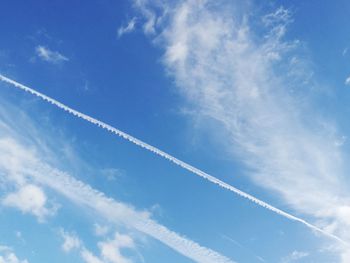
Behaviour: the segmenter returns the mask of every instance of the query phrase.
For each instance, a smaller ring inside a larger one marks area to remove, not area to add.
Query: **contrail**
[[[189,239],[171,230],[125,204],[117,201],[104,195],[105,194],[78,180],[66,173],[45,164],[41,164],[38,166],[41,172],[28,169],[27,172],[36,180],[42,184],[46,185],[60,193],[76,203],[90,208],[96,211],[108,220],[117,224],[121,222],[127,226],[132,227],[141,232],[163,243],[184,256],[189,258],[198,263],[237,263],[228,258],[209,248],[202,246],[196,242]]]
[[[95,216],[97,213],[99,218],[103,218],[108,222],[113,224],[118,228],[122,225],[129,229],[133,229],[157,240],[182,255],[198,263],[238,263],[208,247],[202,246],[197,242],[179,233],[172,230],[153,219],[150,214],[146,213],[142,210],[138,210],[130,205],[107,196],[104,193],[77,179],[70,174],[66,172],[53,167],[49,164],[40,160],[40,156],[28,149],[16,139],[18,135],[22,136],[21,131],[17,132],[11,124],[6,134],[11,136],[4,138],[0,137],[0,170],[2,182],[15,183],[19,180],[25,180],[31,178],[35,185],[44,186],[49,188],[67,199],[72,203],[82,208],[90,210]],[[13,167],[12,163],[7,159],[15,160],[19,164],[16,168],[18,172],[18,177],[13,180],[11,171]],[[32,162],[26,162],[28,155]],[[0,262],[5,263],[1,258],[0,252]],[[18,151],[24,153],[18,155]],[[8,158],[3,158],[4,155]]]
[[[31,88],[15,81],[0,74],[0,80],[20,89],[30,93],[50,103],[67,112],[85,120],[125,139],[172,162],[181,167],[221,187],[237,194],[269,210],[289,219],[303,224],[309,228],[322,234],[338,241],[347,246],[350,246],[350,244],[343,240],[337,236],[327,232],[324,230],[308,222],[301,218],[295,216],[277,208],[235,187],[230,185],[207,173],[161,150],[138,139],[112,126],[94,118],[71,108],[62,103]]]

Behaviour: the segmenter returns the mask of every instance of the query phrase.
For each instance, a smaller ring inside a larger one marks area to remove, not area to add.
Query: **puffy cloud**
[[[9,194],[2,200],[2,204],[6,206],[13,207],[18,209],[24,213],[29,213],[34,215],[40,220],[38,221],[43,221],[46,217],[55,213],[55,209],[51,209],[47,208],[47,198],[45,194],[41,188],[32,184],[28,184],[23,186],[17,191]]]
[[[98,242],[98,247],[100,251],[100,258],[96,256],[84,246],[82,241],[80,239],[76,234],[69,233],[61,229],[60,233],[64,240],[62,245],[62,249],[66,252],[70,252],[73,250],[79,250],[80,255],[83,260],[88,263],[110,262],[111,263],[132,263],[131,260],[122,255],[121,250],[126,249],[134,249],[135,245],[133,239],[128,235],[116,233],[113,240],[107,239],[103,241]]]
[[[83,260],[87,263],[103,263],[103,261],[101,260],[88,250],[84,248],[85,249],[82,249],[81,253],[80,253]]]
[[[29,263],[26,259],[22,260],[18,259],[18,258],[14,252],[13,252],[12,248],[5,246],[0,245],[0,263]]]
[[[114,239],[112,240],[108,240],[103,242],[99,242],[98,245],[100,249],[102,258],[107,261],[113,263],[131,263],[131,261],[122,255],[121,250],[125,248],[133,249],[135,246],[133,239],[130,236],[117,233],[116,232]]]
[[[62,247],[63,251],[68,252],[69,252],[74,249],[77,249],[81,247],[81,242],[79,238],[74,234],[70,233],[67,232],[62,229],[61,229],[60,233],[62,237],[64,242],[63,241]]]

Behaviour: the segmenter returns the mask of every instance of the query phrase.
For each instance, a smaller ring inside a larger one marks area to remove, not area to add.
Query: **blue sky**
[[[180,262],[224,263],[239,262],[350,262],[350,226],[349,166],[347,162],[350,151],[348,141],[349,127],[350,45],[350,2],[308,1],[302,4],[292,1],[216,1],[194,0],[72,1],[68,4],[61,1],[6,1],[1,4],[0,33],[0,263],[67,262],[97,263]],[[172,162],[137,145],[24,91],[23,84],[78,111],[110,125],[186,163],[187,170]],[[222,181],[244,192],[241,196],[224,188]],[[188,168],[187,163],[216,178],[205,180],[200,171]],[[254,197],[255,202],[243,197],[246,193]],[[274,207],[289,214],[282,215]]]

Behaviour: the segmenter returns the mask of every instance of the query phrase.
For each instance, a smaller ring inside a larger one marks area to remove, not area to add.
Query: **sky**
[[[350,94],[350,3],[346,1],[304,1],[168,0],[38,1],[3,0],[0,11],[0,263],[80,262],[85,263],[160,263],[305,262],[350,263],[350,180],[348,175]]]

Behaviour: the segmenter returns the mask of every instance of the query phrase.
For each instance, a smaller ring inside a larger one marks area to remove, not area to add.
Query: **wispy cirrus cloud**
[[[309,254],[308,252],[298,251],[294,250],[296,251],[294,251],[287,256],[282,259],[281,262],[282,263],[284,263],[297,262],[304,258],[309,256]]]
[[[128,22],[126,25],[122,26],[119,27],[117,33],[117,34],[119,38],[128,33],[130,33],[135,30],[136,20],[135,16],[134,18],[133,18],[129,21]]]
[[[36,47],[35,52],[36,50],[36,54],[41,60],[54,64],[59,64],[70,60],[67,57],[56,51],[53,51],[46,47],[41,45],[40,45]]]
[[[226,130],[225,144],[235,159],[239,159],[251,171],[249,175],[256,184],[279,195],[289,206],[300,213],[313,217],[318,225],[350,242],[349,224],[350,198],[347,190],[345,153],[337,143],[342,136],[333,121],[327,120],[318,115],[308,87],[310,75],[304,72],[311,71],[300,55],[300,40],[284,40],[289,25],[293,20],[291,13],[283,7],[267,14],[260,14],[251,7],[243,7],[235,1],[222,1],[214,5],[209,1],[203,0],[163,1],[161,6],[151,1],[143,0],[140,13],[153,13],[148,16],[152,21],[156,20],[160,9],[165,5],[162,20],[155,28],[154,37],[164,51],[164,64],[166,69],[175,80],[180,93],[186,98],[196,119],[202,119],[204,130],[209,119],[217,129]],[[340,246],[342,262],[348,262],[348,248]]]

